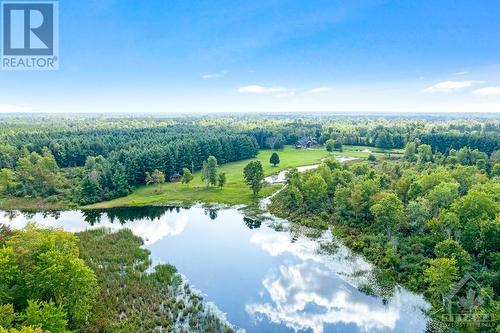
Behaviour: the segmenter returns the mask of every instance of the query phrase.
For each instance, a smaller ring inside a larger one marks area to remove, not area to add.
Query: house
[[[170,182],[176,183],[174,182],[180,182],[182,179],[182,175],[178,174],[180,173],[176,173],[169,178]]]
[[[295,145],[296,150],[297,149],[308,148],[318,147],[319,146],[315,139],[311,138],[304,137],[304,138],[299,139]]]

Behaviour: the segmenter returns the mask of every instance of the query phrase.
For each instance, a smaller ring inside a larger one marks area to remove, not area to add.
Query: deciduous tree
[[[189,187],[189,184],[193,179],[194,178],[191,172],[188,168],[183,168],[182,173],[183,173],[182,178],[182,183],[188,185]]]
[[[257,196],[261,189],[263,185],[264,173],[262,165],[260,161],[256,160],[257,161],[252,161],[245,166],[244,171],[244,176],[246,184],[250,187],[253,192],[254,196]]]

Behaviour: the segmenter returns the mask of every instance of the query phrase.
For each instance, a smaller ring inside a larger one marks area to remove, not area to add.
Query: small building
[[[297,141],[296,145],[295,143],[295,148],[297,149],[308,148],[317,147],[319,146],[315,139],[311,138],[304,137]]]
[[[180,173],[176,173],[169,178],[170,182],[177,183],[175,182],[180,182],[182,179],[182,175],[178,174]]]

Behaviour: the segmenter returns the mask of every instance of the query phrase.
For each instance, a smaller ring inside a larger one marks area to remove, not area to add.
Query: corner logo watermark
[[[48,0],[38,1],[6,0],[1,2],[1,68],[4,70],[57,70],[59,67],[59,38],[58,1]]]
[[[438,320],[431,320],[428,325],[427,332],[439,333],[450,332],[452,327],[473,327],[482,331],[481,329],[494,329],[499,321],[498,315],[481,311],[476,311],[484,305],[485,301],[493,301],[488,294],[484,300],[478,293],[482,286],[469,274],[465,274],[450,290],[446,295],[443,295],[443,300],[444,306],[431,313],[431,317]],[[471,288],[465,289],[468,284]],[[459,293],[463,295],[459,297]]]

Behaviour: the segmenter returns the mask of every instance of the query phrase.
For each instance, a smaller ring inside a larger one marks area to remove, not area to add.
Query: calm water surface
[[[371,267],[363,259],[352,255],[345,247],[339,246],[337,250],[326,252],[321,244],[332,244],[332,236],[328,233],[315,240],[288,230],[286,222],[278,220],[267,220],[263,222],[246,218],[242,212],[234,208],[217,210],[208,210],[197,206],[190,209],[159,207],[129,208],[87,212],[73,211],[29,214],[18,212],[0,212],[0,222],[15,228],[22,228],[31,220],[42,226],[57,227],[73,232],[102,227],[113,229],[128,228],[144,239],[146,247],[150,250],[154,263],[172,263],[187,278],[192,286],[202,292],[208,301],[214,302],[232,324],[251,332],[425,332],[426,319],[421,310],[429,307],[422,297],[400,289],[388,300],[364,294],[354,287],[367,280],[366,273]]]

